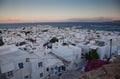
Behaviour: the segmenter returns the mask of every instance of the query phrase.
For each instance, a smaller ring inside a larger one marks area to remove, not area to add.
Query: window
[[[76,60],[78,60],[78,53],[76,56]]]
[[[40,73],[40,77],[43,77],[43,73]]]
[[[25,76],[24,79],[29,79],[29,76]]]
[[[51,74],[55,73],[54,72],[52,67],[51,70]]]
[[[24,66],[22,62],[20,63],[18,63],[19,69],[25,68],[24,67]]]
[[[66,67],[62,66],[62,70],[65,71],[66,69]]]
[[[6,73],[6,77],[9,78],[13,77],[13,71],[8,72]]]
[[[61,67],[58,67],[58,72],[61,72]]]
[[[46,71],[49,71],[49,68],[47,68]]]
[[[78,64],[75,64],[76,67],[78,67]]]
[[[42,67],[43,65],[43,63],[41,61],[39,64],[38,62],[38,67]]]
[[[53,70],[53,68],[50,69]]]

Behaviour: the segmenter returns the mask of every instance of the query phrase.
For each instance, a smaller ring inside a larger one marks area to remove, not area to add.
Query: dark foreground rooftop
[[[118,56],[116,60],[113,62],[109,64],[105,65],[101,67],[96,70],[94,70],[81,74],[79,78],[76,79],[120,79],[120,56]]]

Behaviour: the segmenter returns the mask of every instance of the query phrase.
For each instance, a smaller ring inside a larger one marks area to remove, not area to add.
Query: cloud
[[[97,17],[93,18],[72,18],[68,19],[68,21],[77,22],[101,22],[110,21],[114,20],[114,18],[102,17]]]

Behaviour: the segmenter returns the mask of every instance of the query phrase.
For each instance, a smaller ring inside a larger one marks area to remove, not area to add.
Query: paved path
[[[79,79],[77,78],[81,75],[82,71],[81,71],[83,66],[84,68],[86,64],[86,62],[83,62],[80,69],[72,71],[67,71],[63,72],[61,76],[53,76],[48,79]]]
[[[61,74],[63,75],[59,76],[54,76],[49,79],[77,79],[80,75],[82,73],[78,70],[74,71],[68,71]]]

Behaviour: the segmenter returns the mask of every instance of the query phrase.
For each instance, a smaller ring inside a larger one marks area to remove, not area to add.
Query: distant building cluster
[[[47,26],[43,26],[37,25],[39,26],[34,26],[18,28],[9,28],[0,29],[1,33],[0,34],[0,44],[2,43],[1,42],[5,44],[1,45],[0,46],[0,79],[49,79],[50,77],[63,75],[61,73],[66,72],[70,70],[74,70],[81,69],[81,72],[84,72],[85,65],[87,61],[86,59],[86,55],[87,53],[88,55],[91,50],[95,50],[98,55],[99,60],[108,61],[112,61],[117,57],[115,56],[120,55],[120,32],[98,31],[84,29],[70,28],[62,28],[54,27],[46,25]]]

